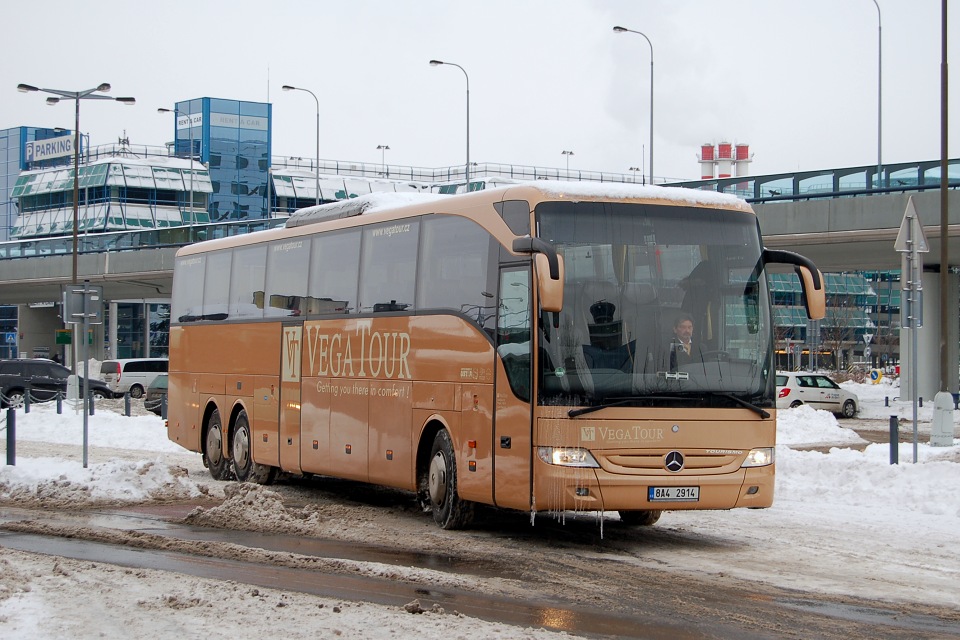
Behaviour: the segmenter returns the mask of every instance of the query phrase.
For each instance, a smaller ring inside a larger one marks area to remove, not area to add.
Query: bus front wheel
[[[459,529],[468,525],[473,516],[473,504],[459,497],[457,490],[457,469],[451,440],[447,430],[440,429],[434,440],[428,472],[429,499],[435,521],[442,529]]]
[[[231,474],[229,462],[223,455],[222,424],[219,412],[216,408],[208,418],[205,432],[203,458],[204,463],[213,478],[218,481],[230,479]]]
[[[234,470],[237,478],[240,482],[252,482],[260,484],[270,484],[274,478],[275,468],[270,466],[257,463],[252,460],[252,442],[251,431],[246,411],[241,411],[238,415],[234,426],[231,450]]]

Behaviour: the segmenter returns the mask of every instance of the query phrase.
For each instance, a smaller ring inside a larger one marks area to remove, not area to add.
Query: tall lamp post
[[[575,154],[572,150],[564,150],[560,153],[566,157],[566,173],[567,173],[566,177],[569,178],[569,157]]]
[[[319,101],[316,95],[308,89],[286,85],[282,85],[282,91],[302,91],[308,93],[314,98],[316,105],[316,154],[315,158],[316,164],[316,195],[315,204],[320,205],[319,170],[319,140],[320,120]]]
[[[384,177],[387,177],[388,173],[387,175],[385,164],[385,151],[390,149],[389,145],[384,145],[380,144],[376,149],[381,150],[382,160],[382,170]]]
[[[79,187],[80,121],[80,101],[85,99],[96,100],[113,100],[129,105],[135,104],[135,99],[131,97],[114,97],[101,94],[110,91],[111,87],[110,83],[103,83],[94,88],[80,91],[67,91],[58,89],[42,88],[20,83],[17,87],[18,91],[26,93],[39,91],[54,95],[46,98],[46,104],[55,105],[63,98],[75,101],[73,201],[72,264],[72,284],[77,284],[78,258],[78,237],[79,215],[78,209]]]
[[[470,188],[470,127],[469,123],[470,101],[469,76],[463,67],[458,64],[434,59],[429,61],[430,66],[436,66],[445,65],[457,67],[463,72],[466,80],[466,163],[465,168],[466,190],[469,194]]]
[[[642,36],[647,42],[650,48],[650,127],[649,135],[650,155],[651,185],[654,183],[654,147],[653,143],[654,129],[653,131],[654,121],[654,56],[652,43],[648,37],[643,33],[620,26],[614,26],[613,31],[617,33],[623,33],[627,32],[636,34]]]
[[[878,116],[878,132],[877,136],[878,150],[877,173],[877,189],[882,186],[881,178],[882,176],[882,23],[880,7],[877,0],[873,0],[878,12]]]
[[[158,113],[174,113],[178,116],[187,116],[188,122],[190,172],[190,184],[189,188],[190,194],[190,203],[189,207],[190,225],[192,228],[194,221],[194,186],[193,182],[194,176],[193,157],[194,153],[193,136],[193,128],[192,113],[185,114],[177,109],[158,108]]]

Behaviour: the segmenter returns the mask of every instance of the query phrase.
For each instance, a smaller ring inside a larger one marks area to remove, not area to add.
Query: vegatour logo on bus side
[[[307,326],[306,347],[310,375],[342,377],[367,377],[393,379],[411,379],[408,359],[411,347],[410,335],[406,332],[388,331],[374,331],[370,321],[359,321],[354,333],[344,332],[326,333],[318,326]]]
[[[282,382],[287,382],[300,383],[300,367],[302,343],[302,325],[283,327],[282,364]]]

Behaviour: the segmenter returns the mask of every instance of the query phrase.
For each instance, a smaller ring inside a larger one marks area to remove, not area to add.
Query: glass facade
[[[271,104],[212,98],[202,98],[177,103],[176,108],[178,112],[175,146],[179,155],[190,155],[182,152],[189,149],[192,134],[194,150],[208,167],[213,190],[206,208],[211,222],[267,218],[267,181],[271,150]]]
[[[168,357],[168,350],[170,305],[160,303],[122,302],[117,304],[117,341],[115,358]]]

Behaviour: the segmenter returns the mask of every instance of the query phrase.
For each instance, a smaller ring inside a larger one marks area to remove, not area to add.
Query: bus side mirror
[[[822,273],[816,269],[816,277],[808,267],[797,265],[794,269],[800,281],[805,301],[805,305],[808,317],[813,320],[818,320],[824,318],[826,314],[825,290],[823,286],[824,279]]]
[[[563,303],[564,264],[562,256],[556,256],[558,273],[558,279],[551,278],[551,266],[548,256],[538,252],[535,256],[535,266],[538,283],[540,306],[543,311],[550,312],[561,312]]]
[[[809,259],[790,251],[764,248],[762,258],[764,265],[772,263],[792,264],[801,284],[808,318],[815,320],[824,319],[826,306],[824,280],[823,275]]]

